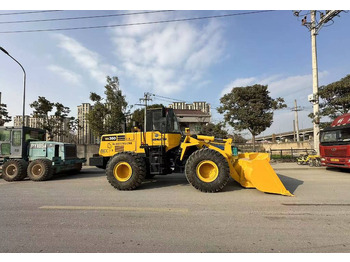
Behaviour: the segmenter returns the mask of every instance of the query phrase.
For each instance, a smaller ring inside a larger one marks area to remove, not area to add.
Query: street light
[[[0,50],[10,57],[11,58],[22,68],[24,75],[24,81],[23,98],[23,105],[22,122],[22,127],[26,126],[25,125],[25,98],[26,82],[26,73],[22,65],[13,57],[2,47],[0,45]]]

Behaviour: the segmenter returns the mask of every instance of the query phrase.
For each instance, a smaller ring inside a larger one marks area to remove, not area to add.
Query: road
[[[290,197],[263,193],[253,189],[244,189],[232,179],[222,192],[213,194],[199,192],[189,185],[183,174],[174,174],[166,176],[158,176],[143,183],[139,189],[132,191],[119,191],[110,186],[104,175],[104,171],[96,168],[84,168],[81,174],[70,176],[61,176],[47,182],[33,182],[29,180],[9,183],[0,178],[0,237],[0,249],[2,253],[90,252],[94,253],[105,252],[119,253],[126,252],[179,252],[183,253],[194,252],[265,252],[269,253],[288,252],[296,253],[313,252],[350,252],[350,172],[342,172],[316,168],[301,167],[293,164],[272,164],[287,189],[296,196]]]

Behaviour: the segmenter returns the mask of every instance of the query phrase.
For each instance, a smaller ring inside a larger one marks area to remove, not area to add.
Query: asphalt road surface
[[[232,179],[222,192],[213,194],[198,191],[188,184],[184,174],[174,174],[166,176],[158,176],[143,183],[136,191],[117,191],[107,182],[103,170],[92,168],[84,168],[81,174],[70,176],[61,176],[45,182],[33,182],[29,180],[9,183],[0,178],[0,252],[22,253],[59,252],[90,253],[109,252],[113,253],[128,252],[134,253],[143,252],[197,252],[266,252],[270,253],[287,252],[295,253],[314,252],[350,252],[350,172],[343,172],[318,168],[301,167],[294,164],[272,164],[284,184],[295,196],[291,197],[263,193],[253,189],[244,189]]]

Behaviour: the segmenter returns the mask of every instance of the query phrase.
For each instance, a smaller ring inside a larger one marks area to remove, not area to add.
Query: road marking
[[[186,209],[176,208],[160,208],[140,207],[119,207],[89,206],[42,206],[38,208],[40,209],[53,210],[94,210],[115,211],[127,211],[148,212],[163,212],[182,213],[186,213],[190,210]]]
[[[350,206],[350,204],[348,203],[282,203],[282,205],[289,206]]]

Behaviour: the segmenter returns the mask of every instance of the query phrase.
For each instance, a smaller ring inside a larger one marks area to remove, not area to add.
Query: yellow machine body
[[[279,194],[289,196],[294,196],[285,187],[269,163],[270,159],[268,153],[248,153],[240,154],[237,156],[233,156],[231,144],[232,144],[232,139],[224,139],[221,141],[215,141],[215,138],[211,136],[198,136],[195,139],[188,134],[181,146],[182,150],[181,157],[182,160],[187,148],[194,146],[201,148],[205,147],[219,152],[224,156],[228,163],[231,177],[242,186],[246,188],[255,188],[260,191],[268,193]],[[217,148],[218,144],[223,149]]]
[[[155,175],[165,175],[173,172],[182,172],[184,167],[187,180],[196,188],[204,192],[218,192],[225,186],[230,176],[242,186],[246,188],[255,188],[263,192],[291,196],[292,195],[284,186],[270,164],[269,154],[263,153],[255,153],[233,154],[232,139],[217,139],[213,136],[191,135],[188,128],[185,132],[185,138],[181,133],[173,109],[147,111],[147,124],[146,133],[136,129],[135,132],[103,135],[100,143],[99,156],[90,158],[90,166],[93,161],[97,167],[105,168],[108,181],[116,188],[122,190],[131,190],[141,185],[144,178],[149,178]]]
[[[137,132],[114,134],[102,135],[99,151],[99,155],[106,157],[111,157],[118,153],[126,151],[130,152],[141,153],[145,153],[145,149],[141,145],[156,146],[165,146],[167,152],[168,151],[180,145],[181,138],[181,134],[177,133],[171,134],[173,133],[162,134],[158,131],[150,131],[148,132]]]

